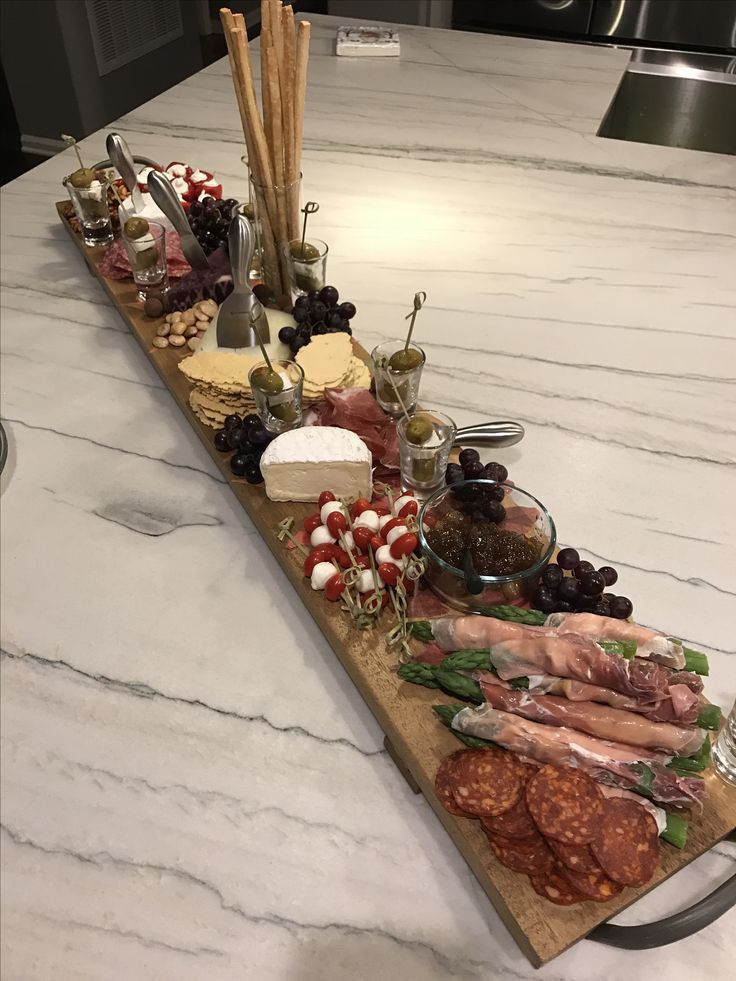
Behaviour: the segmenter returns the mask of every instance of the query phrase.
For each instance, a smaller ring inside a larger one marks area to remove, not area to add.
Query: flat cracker
[[[317,336],[307,345],[299,350],[295,360],[303,369],[306,381],[313,387],[335,386],[347,372],[352,354],[352,343],[350,337],[342,332]]]
[[[179,368],[188,379],[196,384],[202,384],[228,391],[240,391],[249,389],[248,374],[250,368],[261,360],[260,353],[258,357],[254,356],[252,363],[248,357],[230,352],[216,351],[201,351],[182,360],[179,364]]]

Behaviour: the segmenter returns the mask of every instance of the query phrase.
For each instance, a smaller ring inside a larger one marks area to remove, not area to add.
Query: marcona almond
[[[197,335],[198,331],[196,326],[192,324],[187,326],[184,332],[184,337],[190,338]]]
[[[169,346],[169,339],[164,336],[155,336],[152,341],[153,346],[157,348],[164,348]]]
[[[198,336],[191,336],[187,341],[187,346],[190,350],[195,351],[198,349],[202,339]]]
[[[184,346],[186,342],[186,338],[180,334],[171,334],[167,340],[171,346],[178,347]]]
[[[170,334],[171,326],[168,322],[164,322],[159,324],[156,332],[158,336],[164,338]]]
[[[195,321],[195,312],[191,309],[185,310],[182,316],[182,320],[188,325],[193,325]]]
[[[218,311],[219,308],[217,303],[210,298],[202,301],[201,300],[199,305],[201,310],[211,318],[213,318]]]
[[[187,327],[183,320],[178,320],[171,324],[171,334],[176,335],[183,335]]]
[[[171,314],[172,319],[172,323],[179,321],[181,321],[183,314],[181,311],[176,311]]]

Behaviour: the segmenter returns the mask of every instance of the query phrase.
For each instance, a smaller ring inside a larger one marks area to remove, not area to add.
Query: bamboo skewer
[[[284,71],[281,91],[285,158],[284,162],[286,182],[289,186],[288,205],[288,229],[289,241],[294,239],[298,236],[299,214],[299,189],[291,186],[300,179],[296,163],[295,104],[296,41],[293,9],[290,5],[282,8],[283,63]]]
[[[311,30],[311,25],[309,21],[299,21],[296,50],[295,90],[294,99],[295,127],[295,162],[297,174],[301,171],[301,166],[306,88],[307,70],[309,54],[309,45]]]

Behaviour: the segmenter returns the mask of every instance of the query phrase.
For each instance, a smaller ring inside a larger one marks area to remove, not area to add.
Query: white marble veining
[[[413,796],[384,751],[380,731],[178,410],[58,225],[53,206],[71,162],[59,156],[2,189],[2,415],[12,443],[2,494],[2,741],[3,974],[10,979],[378,979],[651,977],[655,972],[671,981],[724,977],[736,952],[733,913],[691,939],[658,951],[627,953],[583,941],[536,974],[518,949],[423,799]],[[322,205],[312,230],[330,243],[330,278],[359,308],[357,328],[365,346],[397,334],[416,289],[429,293],[416,333],[429,355],[422,400],[450,412],[460,424],[491,417],[518,419],[528,430],[522,445],[497,453],[517,481],[551,506],[562,540],[616,566],[641,618],[712,652],[707,692],[724,706],[734,696],[736,379],[736,167],[734,158],[598,139],[594,134],[627,59],[623,51],[403,28],[401,60],[337,60],[332,53],[336,22],[315,17],[305,140],[305,188]],[[242,140],[227,66],[222,61],[114,123],[136,151],[163,162],[182,158],[218,173],[230,194],[243,194]],[[721,844],[619,918],[639,923],[685,907],[734,871],[734,847]],[[82,143],[88,161],[105,157],[102,131]]]

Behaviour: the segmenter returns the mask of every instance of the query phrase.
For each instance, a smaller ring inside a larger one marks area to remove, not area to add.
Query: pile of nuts
[[[192,351],[196,351],[209,324],[216,314],[219,308],[218,304],[212,299],[206,299],[195,304],[189,309],[167,314],[163,322],[159,324],[152,342],[153,346],[160,349],[170,346],[179,348],[185,345]]]

